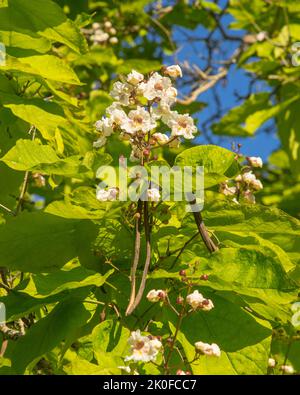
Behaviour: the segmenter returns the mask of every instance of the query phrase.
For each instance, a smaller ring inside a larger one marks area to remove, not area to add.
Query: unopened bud
[[[180,296],[176,299],[176,303],[181,305],[182,303],[183,305],[184,299],[184,298]]]
[[[207,281],[209,278],[210,277],[206,274],[202,274],[200,277],[201,280]]]

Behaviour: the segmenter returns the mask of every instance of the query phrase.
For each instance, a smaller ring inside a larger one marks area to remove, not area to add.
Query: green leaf
[[[47,54],[23,57],[17,57],[11,56],[7,53],[5,64],[0,66],[0,71],[8,72],[15,72],[23,74],[27,74],[31,75],[35,77],[41,77],[46,80],[50,80],[63,83],[77,85],[81,85],[80,81],[75,73],[68,64],[61,59],[56,56]]]
[[[278,120],[278,127],[279,135],[283,145],[284,150],[286,151],[289,157],[290,164],[290,168],[295,177],[298,177],[300,169],[300,142],[299,121],[300,117],[299,112],[299,108],[300,100],[298,100],[292,104],[284,114]]]
[[[126,352],[128,352],[128,344],[127,342],[131,332],[117,321],[107,320],[102,323],[96,326],[93,331],[92,336],[94,353],[98,363],[100,367],[108,369],[108,370],[115,369],[119,366],[124,364],[122,357],[126,357]]]
[[[57,293],[53,293],[52,295],[43,297],[40,294],[35,297],[31,296],[29,292],[33,293],[34,285],[31,281],[24,291],[22,289],[17,291],[15,290],[9,293],[9,295],[0,298],[0,302],[4,303],[6,307],[6,316],[7,322],[14,321],[27,315],[33,312],[38,312],[40,308],[46,305],[52,305],[58,302],[61,302],[68,299],[80,297],[85,298],[90,293],[92,286],[81,287],[77,290],[78,289],[71,289],[69,292],[68,288],[61,292]],[[24,285],[22,284],[20,288]]]
[[[63,11],[55,2],[48,0],[32,0],[24,2],[23,0],[8,0],[8,7],[0,7],[0,24],[4,30],[14,30],[14,26],[17,26],[17,31],[19,32],[30,31],[38,35],[54,42],[58,42],[66,45],[70,48],[79,53],[86,52],[86,43],[84,38],[74,23],[66,17]]]
[[[96,287],[99,287],[104,284],[107,279],[114,271],[113,269],[109,270],[105,275],[101,275],[100,273],[96,273],[81,266],[73,267],[74,265],[70,267],[64,268],[58,271],[48,274],[33,274],[32,279],[35,286],[36,291],[36,295],[33,294],[32,296],[41,297],[42,295],[47,296],[60,293],[66,290],[70,290],[88,286],[92,285]]]
[[[73,258],[79,257],[80,262],[84,264],[92,263],[96,261],[91,249],[91,243],[96,236],[96,227],[91,221],[68,220],[40,212],[25,213],[15,218],[8,219],[6,224],[0,226],[0,245],[1,249],[0,266],[5,266],[9,268],[27,272],[31,272],[36,273],[53,271],[58,269]],[[85,243],[81,243],[84,237]]]
[[[18,374],[22,374],[30,363],[40,358],[46,353],[50,351],[66,338],[70,332],[74,331],[74,329],[84,325],[86,321],[90,318],[90,314],[83,305],[80,300],[75,298],[60,303],[45,317],[30,328],[24,337],[20,338],[12,354],[12,367]]]
[[[211,273],[214,279],[215,276],[219,278],[223,281],[228,282],[235,286],[264,289],[271,289],[286,290],[295,288],[291,283],[279,259],[271,256],[264,248],[260,248],[252,245],[239,248],[223,248],[219,251],[213,254],[212,258],[208,261],[208,265],[211,269]]]
[[[289,257],[293,259],[294,253],[296,260],[300,250],[299,236],[300,228],[300,222],[279,209],[266,207],[259,205],[238,205],[229,202],[216,200],[206,204],[203,214],[206,225],[210,228],[217,232],[222,231],[238,233],[246,236],[249,232],[254,233],[274,244],[279,246],[288,253]]]
[[[115,375],[120,374],[120,369],[117,367],[114,368],[103,365],[100,366],[90,362],[75,354],[70,361],[63,366],[63,370],[66,374],[71,375],[110,375],[114,374]],[[68,352],[65,358],[69,356],[71,352]]]
[[[58,126],[60,127],[67,126],[68,124],[65,118],[64,112],[60,106],[57,103],[49,102],[37,98],[31,99],[24,99],[24,98],[12,95],[1,95],[0,100],[4,107],[10,109],[15,116],[27,122],[31,125],[35,125],[36,127],[42,134],[45,139],[53,139],[55,135],[55,131]]]
[[[57,156],[55,151],[48,145],[43,145],[36,141],[19,139],[16,144],[1,160],[14,170],[25,171],[29,170],[32,171],[39,171],[45,174],[52,174],[70,176],[77,176],[81,173],[87,172],[89,170],[80,163],[79,156],[75,156],[64,159],[61,159]]]
[[[113,206],[117,204],[110,202],[101,202],[96,199],[96,190],[93,188],[83,187],[79,187],[74,190],[71,195],[67,197],[64,201],[54,201],[46,207],[45,212],[65,218],[84,219],[93,219],[98,220],[106,215],[112,216]],[[115,210],[117,215],[121,208],[117,207]]]
[[[176,157],[175,161],[175,165],[180,166],[204,166],[204,179],[205,187],[208,188],[218,184],[222,181],[229,177],[233,177],[238,171],[238,165],[235,159],[236,154],[226,149],[212,145],[206,145],[202,146],[198,146],[185,150]]]
[[[239,106],[232,109],[217,123],[213,125],[213,132],[219,135],[242,136],[248,136],[253,134],[247,129],[242,125],[248,124],[248,118],[254,113],[262,109],[262,108],[269,107],[269,93],[259,93],[257,94],[253,94]]]

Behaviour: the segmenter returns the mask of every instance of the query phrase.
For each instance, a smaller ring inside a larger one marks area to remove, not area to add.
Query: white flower
[[[222,182],[218,191],[226,196],[231,196],[236,194],[237,190],[237,188],[235,186],[229,187],[227,181],[223,183]]]
[[[250,186],[254,189],[258,191],[259,190],[263,189],[263,186],[260,180],[256,179],[254,180],[250,183]]]
[[[150,339],[150,342],[151,348],[154,348],[152,349],[158,352],[162,347],[162,343],[156,338],[152,338],[154,339]]]
[[[101,136],[93,143],[93,147],[98,148],[100,148],[106,144],[107,139],[106,137],[102,135],[103,136]]]
[[[195,310],[196,309],[200,306],[202,305],[202,303],[205,299],[202,294],[199,293],[198,290],[196,290],[191,294],[187,295],[186,300],[189,305]]]
[[[109,42],[113,45],[117,44],[119,40],[118,39],[117,37],[111,37],[109,40]]]
[[[104,23],[104,27],[108,29],[110,29],[112,27],[112,23],[109,21],[105,21]]]
[[[138,331],[131,332],[131,337],[127,340],[131,347],[131,355],[125,358],[125,361],[132,361],[136,362],[140,361],[145,362],[155,361],[156,358],[163,344],[157,339],[150,339],[149,337],[141,335],[140,330],[136,330]]]
[[[247,159],[249,163],[252,167],[257,167],[261,168],[263,166],[263,162],[261,158],[259,157],[248,157]]]
[[[243,192],[243,198],[248,202],[252,204],[255,204],[256,200],[255,201],[255,197],[252,191],[248,189],[247,190]]]
[[[168,123],[168,126],[170,126],[172,131],[171,135],[174,136],[182,136],[187,139],[191,139],[194,138],[193,134],[197,132],[197,129],[192,118],[187,114],[178,114],[178,112],[177,111],[173,111],[171,115],[170,119]]]
[[[127,115],[124,110],[123,110],[119,104],[114,102],[113,104],[106,109],[106,113],[111,116],[110,117],[111,122],[119,126],[127,122]]]
[[[172,112],[169,105],[164,101],[160,101],[156,107],[151,107],[150,111],[153,118],[153,119],[159,120],[160,118],[167,126],[172,116]]]
[[[169,76],[174,78],[181,77],[182,77],[182,71],[179,65],[171,65],[173,66],[169,66],[164,69],[164,74],[168,75]]]
[[[214,343],[210,344],[199,341],[200,342],[196,342],[195,345],[196,350],[208,356],[213,356],[220,357],[221,353],[221,351],[218,345]]]
[[[269,358],[268,361],[268,366],[272,368],[274,368],[276,366],[276,362],[275,359],[271,358]]]
[[[95,31],[94,35],[91,36],[91,40],[97,43],[102,43],[108,40],[109,36],[109,34],[105,32],[104,32],[100,29]]]
[[[166,296],[166,292],[162,290],[156,290],[154,289],[149,291],[146,297],[151,302],[157,302],[165,298]]]
[[[111,119],[110,118],[102,117],[102,119],[97,121],[95,124],[96,129],[101,132],[105,137],[110,136],[113,132],[113,124]]]
[[[281,371],[288,374],[293,374],[294,372],[294,368],[292,366],[288,365],[282,365],[280,368]]]
[[[132,70],[130,74],[128,74],[127,78],[127,82],[133,85],[137,85],[144,80],[144,75],[134,70]]]
[[[171,87],[166,90],[164,95],[161,98],[161,102],[160,100],[161,105],[166,106],[170,106],[176,102],[177,96],[177,89],[173,87]]]
[[[251,183],[256,181],[256,176],[251,172],[253,171],[248,171],[250,172],[246,172],[241,176],[242,180],[243,181],[247,184],[251,184]]]
[[[155,72],[149,79],[146,83],[141,83],[139,87],[140,92],[141,92],[146,99],[150,100],[159,99],[163,99],[166,94],[167,89],[172,87],[172,85],[171,81],[168,77],[164,77],[159,74],[160,73]]]
[[[151,117],[150,113],[143,108],[144,107],[137,106],[137,110],[132,110],[128,113],[128,117],[126,122],[120,126],[120,127],[128,133],[132,134],[136,132],[141,131],[145,133],[155,128],[156,127],[156,123]]]
[[[109,33],[112,35],[116,35],[117,34],[117,30],[113,27],[112,26],[109,30]]]
[[[154,201],[156,202],[160,200],[160,193],[158,189],[156,188],[151,188],[147,190],[147,197],[149,201]]]
[[[165,144],[169,141],[169,137],[165,134],[161,133],[154,133],[152,136],[157,142],[161,144]]]
[[[214,306],[213,302],[209,299],[205,299],[199,307],[203,310],[205,311],[209,311],[214,308]]]
[[[133,86],[127,83],[123,83],[119,81],[118,81],[113,84],[113,87],[110,93],[111,96],[121,104],[127,106],[129,105],[131,101],[131,97],[133,90]]]
[[[92,25],[93,30],[96,30],[101,28],[101,27],[100,23],[96,22],[95,21]]]
[[[118,193],[119,193],[117,188],[111,187],[107,189],[99,188],[97,188],[96,194],[96,198],[100,201],[111,201],[116,200]]]
[[[258,42],[264,41],[267,37],[267,32],[263,31],[262,31],[260,32],[256,35],[256,38]]]

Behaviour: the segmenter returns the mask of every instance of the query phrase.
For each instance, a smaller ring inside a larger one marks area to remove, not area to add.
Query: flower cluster
[[[221,351],[218,345],[214,343],[210,344],[199,341],[200,342],[196,342],[195,345],[196,352],[203,354],[203,355],[220,357],[221,353]]]
[[[98,140],[94,143],[94,148],[102,147],[106,142],[108,137],[113,133],[118,132],[121,139],[127,140],[131,145],[132,151],[130,157],[130,161],[136,161],[141,163],[149,158],[151,154],[151,149],[163,145],[178,146],[181,137],[188,139],[192,139],[197,130],[192,118],[187,114],[180,114],[176,111],[172,111],[171,107],[176,101],[177,91],[173,84],[173,80],[182,76],[181,68],[177,65],[166,67],[162,67],[162,73],[155,72],[151,73],[148,77],[134,70],[121,80],[114,83],[110,94],[114,101],[106,110],[106,115],[96,122],[95,126],[99,136]],[[161,123],[165,125],[170,129],[170,134],[165,134],[156,132],[156,128]]]
[[[140,362],[138,361],[146,362],[155,361],[159,352],[162,348],[162,343],[157,338],[150,336],[143,336],[139,330],[131,332],[130,338],[128,340],[131,350],[131,355],[126,357],[124,361],[129,361]]]
[[[232,198],[234,202],[238,203],[239,199],[241,198],[246,202],[254,204],[255,202],[255,197],[254,193],[264,188],[260,180],[256,178],[255,174],[253,172],[252,168],[262,167],[263,163],[261,157],[247,157],[247,159],[249,166],[246,166],[238,176],[233,180],[223,182],[220,186],[219,191],[221,193]]]
[[[106,188],[108,189],[97,188],[96,194],[96,198],[101,201],[112,201],[116,200],[117,197],[119,192],[118,188],[112,187]]]
[[[202,294],[197,291],[199,290],[195,290],[192,294],[189,294],[186,298],[187,303],[194,309],[192,310],[200,309],[205,311],[209,311],[214,308],[214,306],[213,302],[209,299],[204,298]]]
[[[83,32],[89,39],[95,45],[103,45],[108,43],[114,45],[118,43],[118,39],[116,36],[117,32],[110,21],[106,21],[102,23],[100,23],[96,22],[92,24],[92,28],[90,29],[82,29]]]

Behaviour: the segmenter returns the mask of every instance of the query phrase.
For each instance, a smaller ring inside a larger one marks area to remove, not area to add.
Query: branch
[[[178,103],[185,105],[191,104],[193,102],[197,99],[199,95],[213,87],[218,81],[226,76],[228,72],[228,69],[223,68],[218,74],[212,75],[206,75],[203,71],[202,74],[202,80],[204,74],[206,82],[202,84],[197,88],[193,91],[191,92],[190,96],[185,98],[186,99],[180,99],[179,98]]]
[[[218,250],[218,246],[215,245],[208,232],[205,226],[201,213],[198,210],[197,212],[193,212],[194,218],[199,232],[203,241],[209,252],[214,252]],[[197,200],[195,200],[191,202],[190,203],[191,206],[195,204]]]
[[[141,225],[142,207],[142,203],[139,199],[136,215],[135,234],[135,238],[134,255],[132,264],[131,269],[130,280],[131,278],[131,292],[128,306],[126,310],[126,315],[130,314],[129,311],[131,311],[135,298],[136,294],[136,272],[139,261],[140,256],[141,234]]]

